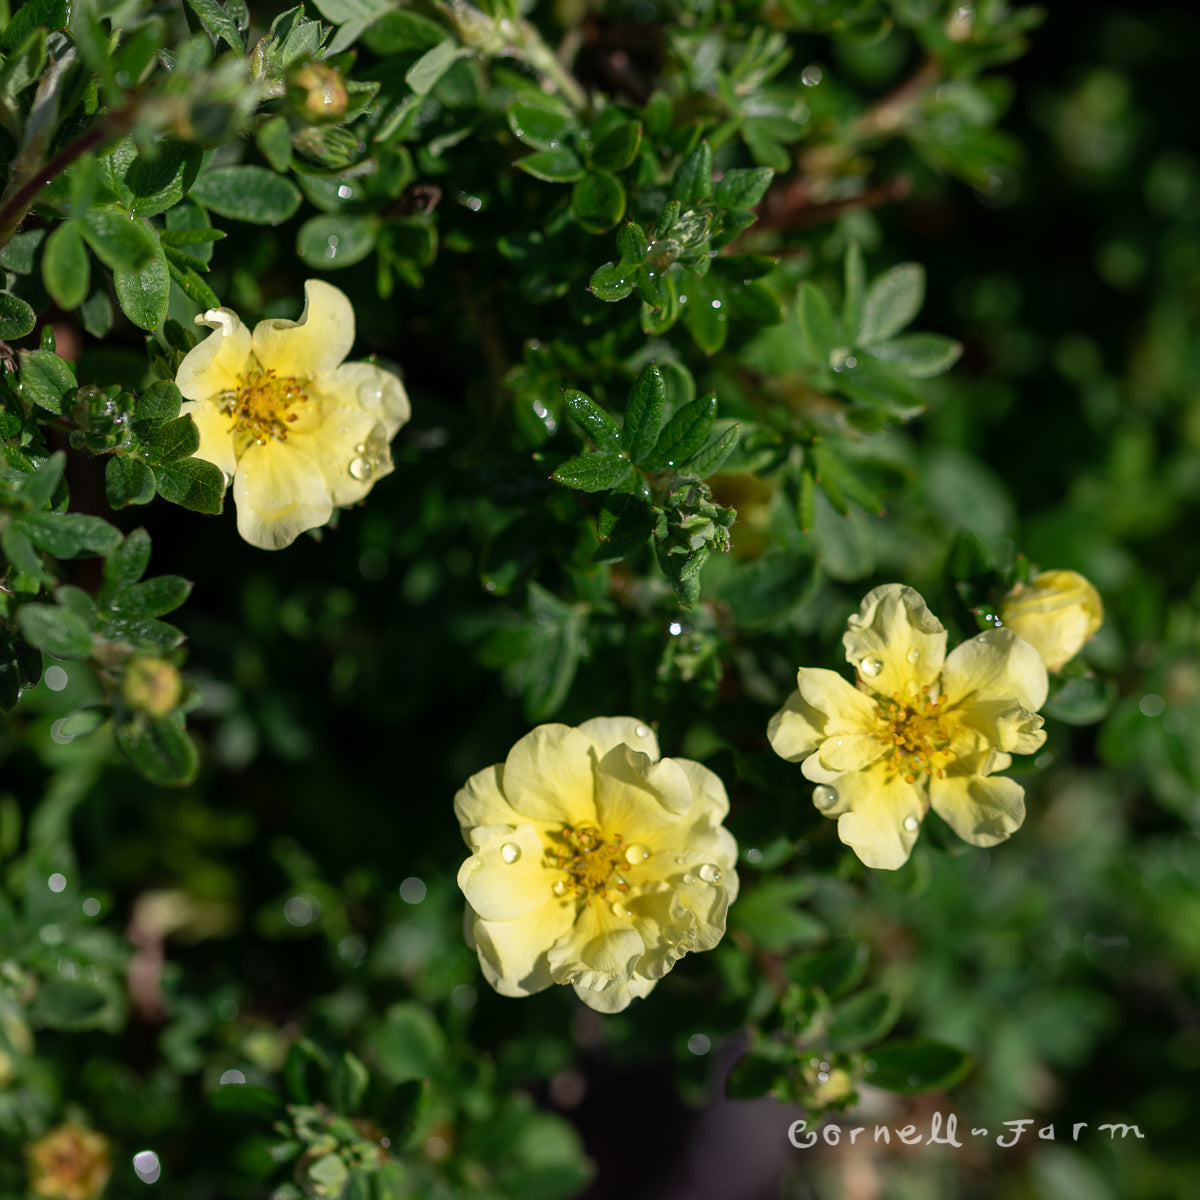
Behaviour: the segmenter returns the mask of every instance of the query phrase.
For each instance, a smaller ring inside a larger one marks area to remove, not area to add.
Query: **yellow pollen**
[[[231,431],[240,439],[246,438],[258,445],[265,444],[268,439],[286,440],[289,424],[297,420],[299,414],[291,410],[294,406],[308,401],[299,381],[294,377],[279,377],[273,369],[254,369],[241,378],[240,386],[236,390],[224,393],[221,398],[222,410],[235,421]]]
[[[567,872],[570,882],[562,892],[573,890],[574,897],[584,899],[590,906],[592,895],[605,898],[610,887],[624,894],[629,891],[629,885],[618,872],[618,868],[628,868],[623,837],[618,834],[610,841],[604,841],[596,827],[584,825],[579,827],[565,826],[552,839],[557,844],[547,847],[548,865]]]
[[[945,751],[951,739],[945,723],[945,715],[941,710],[941,699],[931,699],[927,685],[916,700],[903,700],[898,694],[894,694],[882,715],[886,725],[884,739],[892,744],[886,765],[894,772],[903,772],[906,782],[913,783],[924,772],[944,778]]]

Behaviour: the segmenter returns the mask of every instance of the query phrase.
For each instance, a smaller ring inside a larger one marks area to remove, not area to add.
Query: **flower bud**
[[[1068,570],[1052,570],[1039,573],[1026,585],[1019,584],[1003,599],[999,614],[1004,625],[1039,652],[1048,670],[1057,671],[1073,658],[1101,626],[1103,619],[1102,601],[1095,587],[1079,573]]]
[[[28,1151],[31,1194],[49,1200],[96,1200],[104,1189],[112,1170],[110,1142],[103,1135],[73,1123],[68,1123],[51,1130],[30,1146]]]
[[[135,656],[129,660],[125,668],[122,689],[125,702],[134,709],[156,719],[165,717],[179,704],[182,694],[182,681],[178,671],[168,660],[154,656]]]
[[[288,98],[295,110],[309,121],[337,120],[345,113],[348,103],[348,93],[344,82],[338,70],[318,62],[309,62],[294,68],[289,74],[287,80]]]

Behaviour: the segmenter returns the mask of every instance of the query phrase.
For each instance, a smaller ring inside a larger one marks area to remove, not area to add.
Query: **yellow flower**
[[[408,398],[398,377],[368,363],[343,363],[355,339],[354,312],[343,292],[318,279],[305,283],[306,306],[299,320],[265,319],[251,333],[228,308],[209,310],[195,320],[215,330],[184,357],[175,380],[186,401],[181,411],[195,420],[201,440],[196,456],[214,464],[232,479],[239,534],[253,545],[267,550],[288,546],[301,532],[327,524],[335,508],[363,500],[375,481],[392,470],[389,442],[410,415]]]
[[[467,899],[466,932],[490,984],[504,996],[526,996],[556,984],[570,984],[585,1004],[606,1014],[623,1010],[634,997],[644,997],[686,952],[713,948],[723,936],[728,906],[737,895],[736,842],[720,824],[729,807],[724,787],[716,775],[695,761],[661,759],[654,733],[630,717],[592,719],[577,728],[559,724],[540,725],[514,745],[505,762],[474,775],[455,797],[455,811],[472,854],[459,871],[458,882]]]
[[[929,805],[965,840],[981,847],[1004,841],[1024,820],[1024,792],[1016,782],[992,774],[1010,766],[1012,753],[1031,753],[1045,742],[1037,710],[1047,698],[1047,671],[1035,650],[1007,629],[991,630],[969,639],[946,656],[946,631],[914,589],[891,583],[869,592],[842,638],[848,660],[858,671],[858,688],[828,669],[800,668],[797,689],[770,722],[767,734],[775,751],[789,761],[803,761],[803,774],[816,784],[813,801],[826,816],[838,818],[838,836],[871,868],[896,869],[906,861]]]
[[[111,1147],[108,1139],[102,1135],[77,1124],[68,1123],[51,1130],[28,1148],[30,1189],[35,1196],[56,1200],[95,1200],[103,1191],[111,1173]]]
[[[1052,570],[1039,573],[1026,585],[1017,584],[1003,600],[1000,610],[1001,621],[1020,638],[1036,648],[1049,671],[1058,671],[1080,651],[1085,643],[1097,632],[1103,621],[1103,605],[1097,589],[1081,574],[1068,570]]]

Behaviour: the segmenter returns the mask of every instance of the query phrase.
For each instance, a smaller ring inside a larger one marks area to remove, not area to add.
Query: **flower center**
[[[891,746],[886,765],[893,771],[902,771],[907,782],[912,783],[923,773],[935,774],[940,778],[945,776],[944,766],[949,757],[944,753],[951,739],[941,707],[941,699],[931,699],[927,685],[916,700],[904,700],[896,693],[887,703],[883,716],[886,726],[883,737]]]
[[[271,437],[284,442],[287,437],[288,425],[298,419],[299,414],[293,411],[294,405],[308,401],[299,380],[294,377],[279,377],[273,369],[254,369],[241,378],[240,386],[236,390],[224,393],[221,398],[222,410],[234,420],[233,433],[238,440],[246,438],[261,446]]]
[[[622,893],[629,892],[629,884],[618,872],[618,868],[629,866],[628,850],[621,835],[617,835],[610,841],[605,841],[594,826],[585,825],[580,827],[564,826],[546,850],[553,867],[566,872],[567,879],[558,881],[554,886],[555,895],[566,895],[569,891],[589,904],[593,895],[604,899],[610,887]]]

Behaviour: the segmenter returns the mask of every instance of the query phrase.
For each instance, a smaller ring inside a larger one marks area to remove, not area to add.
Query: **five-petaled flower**
[[[1006,839],[1024,820],[1024,792],[1014,780],[992,774],[1010,766],[1012,753],[1032,753],[1044,743],[1043,720],[1036,713],[1048,694],[1047,672],[1038,652],[1007,629],[993,629],[970,639],[945,655],[947,632],[914,589],[890,583],[870,591],[842,637],[848,660],[857,670],[858,688],[830,669],[800,668],[797,689],[770,721],[768,735],[774,750],[788,761],[803,761],[803,774],[816,785],[813,801],[826,816],[838,818],[838,835],[869,867],[895,869],[906,861],[930,805],[966,842],[988,847]]]
[[[260,322],[251,333],[233,312],[224,308],[207,311],[195,321],[214,330],[184,357],[175,380],[186,401],[181,411],[195,420],[201,441],[196,456],[214,464],[232,479],[239,533],[251,544],[267,550],[286,547],[302,532],[327,524],[335,508],[363,500],[375,481],[392,470],[389,442],[411,413],[407,396],[397,376],[369,363],[343,363],[355,338],[354,311],[342,291],[318,279],[305,283],[306,305],[298,321],[271,319]]]
[[[540,725],[514,745],[505,762],[475,774],[456,795],[455,811],[472,854],[459,870],[458,882],[467,899],[466,932],[490,984],[504,996],[526,996],[556,984],[570,984],[585,1004],[606,1014],[623,1010],[633,998],[645,996],[685,953],[715,947],[724,933],[727,908],[737,895],[736,842],[721,824],[729,805],[720,778],[696,761],[661,758],[653,731],[631,718],[595,718],[576,728],[558,724]]]
[[[1001,602],[1000,616],[1005,626],[1037,649],[1049,671],[1057,672],[1081,650],[1084,645],[1099,629],[1103,621],[1103,605],[1098,591],[1090,581],[1075,571],[1059,569],[1038,573],[1026,584],[1017,584]]]

